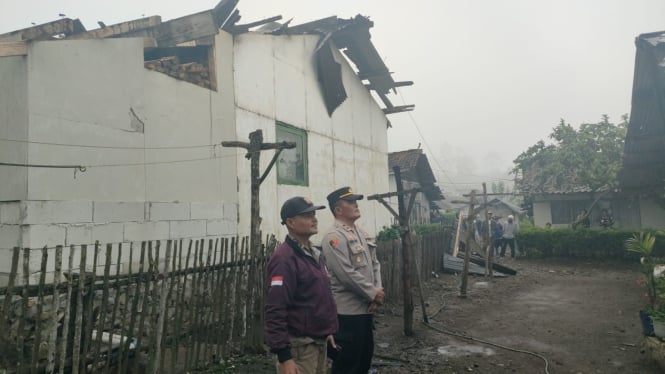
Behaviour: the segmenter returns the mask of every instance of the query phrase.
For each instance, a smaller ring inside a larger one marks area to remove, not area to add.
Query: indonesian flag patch
[[[273,276],[271,279],[270,287],[271,286],[282,286],[283,284],[283,276]]]

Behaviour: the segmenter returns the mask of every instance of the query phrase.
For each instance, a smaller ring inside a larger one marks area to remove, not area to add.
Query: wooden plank
[[[147,29],[161,24],[161,16],[151,16],[148,17],[120,23],[89,31],[68,36],[67,39],[99,39],[122,35]]]
[[[148,261],[147,272],[147,277],[143,282],[143,294],[141,298],[142,304],[138,326],[138,331],[136,335],[137,342],[136,345],[136,352],[141,352],[142,346],[144,342],[144,337],[145,321],[149,312],[149,302],[151,298],[150,293],[151,280],[154,273],[154,267],[152,241],[148,241],[147,246]],[[139,360],[134,360],[132,371],[134,373],[139,373]],[[144,246],[146,242],[142,242],[142,248],[141,269],[145,267],[143,252]],[[140,284],[137,290],[140,291]],[[143,372],[144,368],[141,369]]]
[[[121,286],[115,285],[115,295],[113,298],[114,302],[111,317],[111,322],[112,326],[115,326],[118,306],[119,304]],[[119,275],[122,261],[122,243],[118,243],[117,249],[118,253],[117,254],[116,265],[115,278],[117,279]],[[107,352],[113,352],[113,340],[115,329],[111,328],[109,332],[109,339]],[[108,353],[105,368],[109,370],[112,355]],[[121,326],[124,326],[124,318],[122,320]],[[121,341],[120,348],[122,347],[122,340]],[[120,334],[121,338],[122,339],[123,334]],[[123,313],[123,318],[125,314]]]
[[[82,359],[80,363],[80,369],[81,373],[87,373],[87,357],[91,350],[92,344],[93,312],[93,287],[96,282],[96,271],[98,264],[98,256],[100,248],[99,242],[97,241],[94,246],[93,262],[92,267],[92,271],[89,276],[85,271],[85,264],[81,269],[82,276],[86,277],[86,287],[84,300],[83,335],[81,338],[83,340],[82,349]]]
[[[213,18],[217,27],[219,28],[223,26],[230,17],[237,5],[239,0],[222,0],[212,9]]]
[[[85,32],[85,29],[78,19],[73,20],[69,18],[64,18],[59,20],[23,29],[0,35],[0,40],[13,41],[19,41],[40,40],[49,39],[56,35],[64,34],[67,35]]]
[[[19,56],[27,55],[28,51],[27,44],[24,42],[21,41],[17,42],[0,42],[0,57]]]
[[[108,243],[106,245],[105,261],[103,281],[102,302],[98,318],[98,322],[96,330],[96,340],[93,348],[94,352],[93,356],[95,361],[95,365],[98,365],[97,360],[100,356],[102,344],[102,333],[104,330],[108,307],[109,291],[110,272],[112,252],[112,244]],[[93,370],[98,369],[98,366],[93,366]],[[110,325],[113,326],[113,320]],[[110,330],[112,334],[113,329]],[[110,353],[111,349],[107,352]]]
[[[59,310],[60,304],[59,291],[58,287],[61,279],[62,261],[62,252],[63,246],[59,244],[56,248],[54,264],[55,268],[54,277],[54,287],[51,308],[52,313],[54,313],[53,319],[56,321],[56,316]],[[56,355],[57,347],[58,324],[54,323],[49,334],[46,373],[53,373],[55,370]],[[61,339],[60,344],[66,346],[66,339]],[[68,320],[63,317],[63,329]],[[62,337],[67,337],[64,333]]]
[[[148,29],[128,33],[123,35],[127,37],[135,36],[138,37],[152,37],[156,39],[159,46],[174,46],[181,43],[217,34],[218,29],[213,18],[212,10],[210,10],[167,21]]]
[[[83,326],[84,300],[85,274],[87,251],[87,245],[82,245],[81,249],[79,267],[78,284],[76,301],[75,321],[73,343],[72,374],[78,374],[81,355],[81,338],[83,335],[84,324]]]
[[[40,270],[39,289],[37,301],[37,315],[38,317],[35,322],[34,338],[33,343],[32,359],[30,367],[30,372],[37,372],[38,369],[39,349],[42,342],[42,335],[43,323],[42,319],[44,303],[44,288],[48,255],[48,250],[47,246],[43,246],[42,251]],[[51,317],[53,321],[57,320],[57,309],[52,311]]]

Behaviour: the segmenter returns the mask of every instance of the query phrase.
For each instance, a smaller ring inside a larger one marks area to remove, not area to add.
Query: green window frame
[[[296,143],[296,147],[292,149],[284,149],[280,154],[276,163],[278,184],[308,186],[308,162],[307,135],[306,131],[287,124],[282,122],[276,121],[276,138],[277,142],[287,141]]]

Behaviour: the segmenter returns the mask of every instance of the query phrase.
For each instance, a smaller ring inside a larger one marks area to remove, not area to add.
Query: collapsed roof
[[[412,149],[403,151],[389,153],[388,157],[389,163],[389,170],[392,174],[393,167],[399,167],[402,179],[411,182],[416,182],[425,189],[424,193],[429,201],[435,205],[431,208],[438,209],[441,207],[433,202],[444,200],[445,198],[439,186],[436,185],[436,179],[426,155],[422,151],[422,149]]]
[[[214,77],[208,70],[208,62],[201,48],[212,45],[216,34],[222,29],[234,35],[250,32],[261,32],[276,35],[311,34],[320,35],[317,57],[319,76],[329,115],[347,98],[340,75],[335,73],[338,68],[330,51],[330,41],[335,45],[331,47],[340,49],[355,65],[358,77],[368,89],[374,91],[384,105],[383,112],[387,114],[413,110],[415,105],[394,106],[386,95],[397,87],[413,85],[411,81],[396,82],[372,43],[369,30],[374,24],[368,18],[360,15],[350,19],[340,19],[335,16],[298,25],[291,26],[289,21],[280,25],[274,22],[282,19],[281,15],[245,24],[239,24],[241,17],[236,7],[239,0],[221,0],[215,8],[163,22],[160,16],[152,16],[110,25],[99,22],[100,28],[88,31],[78,19],[65,18],[0,35],[0,56],[27,55],[27,42],[43,40],[119,38],[124,37],[143,37],[146,50],[146,67],[215,90]],[[191,48],[184,52],[176,48]]]

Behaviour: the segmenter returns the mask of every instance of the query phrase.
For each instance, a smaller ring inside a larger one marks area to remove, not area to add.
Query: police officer
[[[373,315],[377,308],[384,303],[384,293],[380,273],[380,266],[376,256],[376,246],[368,240],[368,234],[354,223],[361,217],[357,202],[362,199],[363,195],[354,194],[350,187],[343,187],[332,192],[327,197],[330,208],[335,218],[335,222],[325,235],[322,242],[322,248],[331,276],[332,289],[337,306],[337,317],[339,324],[339,331],[335,336],[335,341],[340,348],[333,361],[332,374],[366,374],[370,368],[374,349],[373,324]]]
[[[327,374],[327,339],[334,348],[335,343],[331,336],[337,331],[338,324],[335,311],[335,303],[331,290],[330,281],[324,258],[318,249],[312,246],[309,238],[318,232],[318,222],[315,216],[315,210],[325,209],[325,206],[315,206],[308,198],[294,197],[284,202],[280,213],[282,224],[287,226],[288,234],[283,243],[276,248],[267,265],[267,290],[265,308],[265,338],[271,352],[277,355],[277,374]]]

